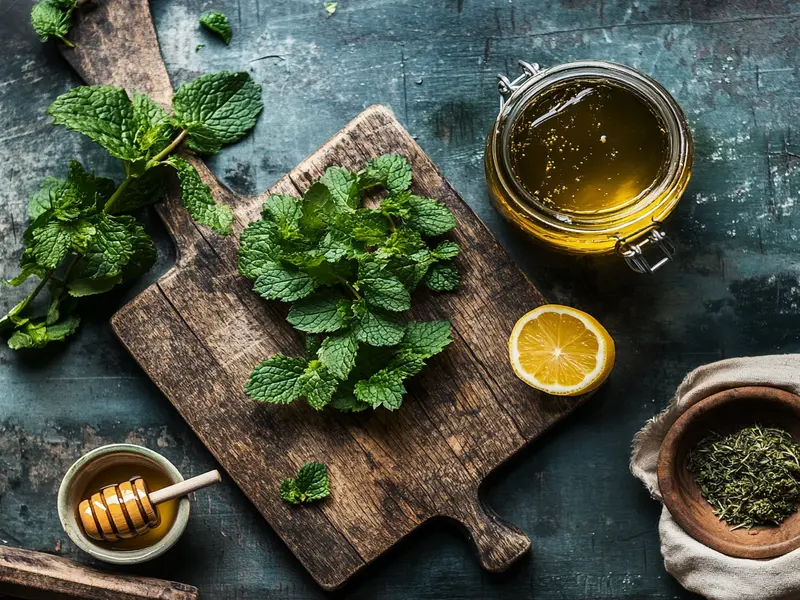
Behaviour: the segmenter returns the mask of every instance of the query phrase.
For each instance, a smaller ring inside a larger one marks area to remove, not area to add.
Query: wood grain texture
[[[285,307],[262,302],[250,289],[250,283],[235,272],[237,236],[222,237],[195,226],[181,208],[174,188],[159,210],[180,252],[176,267],[112,318],[113,328],[131,353],[314,577],[325,588],[334,589],[428,519],[443,515],[462,524],[477,548],[481,563],[488,571],[503,571],[530,548],[530,540],[519,530],[502,522],[478,500],[478,487],[488,473],[586,399],[544,397],[515,378],[506,356],[506,340],[518,316],[543,303],[542,297],[386,107],[374,106],[359,116],[262,196],[243,199],[221,186],[199,160],[193,161],[219,200],[233,205],[235,235],[256,217],[268,193],[301,194],[331,164],[359,170],[369,158],[390,152],[407,156],[414,168],[414,192],[443,201],[455,214],[459,225],[451,236],[464,249],[457,260],[463,283],[457,294],[422,295],[412,314],[423,319],[451,319],[455,343],[408,386],[410,393],[401,412],[351,416],[315,411],[301,404],[283,407],[257,405],[242,394],[245,381],[256,363],[273,354],[299,352],[299,339],[285,320]],[[81,18],[78,48],[64,53],[85,81],[151,91],[164,103],[168,86],[152,26],[133,27],[150,19],[145,0],[115,0]],[[276,492],[279,481],[311,459],[328,464],[334,489],[331,501],[299,509],[282,502]],[[118,31],[126,32],[126,53],[116,52]]]
[[[678,524],[693,537],[714,550],[737,558],[758,559],[774,558],[800,548],[800,513],[796,512],[790,515],[778,526],[758,526],[750,529],[732,528],[714,514],[712,507],[701,495],[694,476],[687,470],[688,454],[702,438],[713,432],[727,434],[753,424],[776,425],[789,431],[796,440],[800,435],[800,396],[780,389],[764,386],[747,386],[725,390],[699,401],[676,420],[663,440],[658,461],[658,483],[665,505]]]
[[[198,588],[179,583],[151,578],[107,573],[90,568],[63,558],[27,550],[0,546],[0,593],[25,600],[197,600]]]

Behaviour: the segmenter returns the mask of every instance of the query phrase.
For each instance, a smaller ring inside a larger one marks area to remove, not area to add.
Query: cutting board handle
[[[443,515],[457,521],[467,532],[477,551],[482,567],[491,572],[503,572],[531,549],[531,541],[523,531],[504,521],[481,501],[476,488],[473,495],[459,498],[448,506]]]
[[[109,85],[126,89],[130,96],[134,91],[146,93],[158,103],[167,108],[171,105],[173,90],[160,50],[150,12],[148,0],[107,0],[101,3],[82,6],[75,14],[75,24],[70,34],[74,49],[61,44],[60,49],[65,58],[87,85]],[[202,236],[180,203],[180,194],[173,188],[156,208],[174,240],[178,254],[178,262],[191,257],[190,249],[202,241]],[[227,202],[226,191],[199,159],[191,158],[205,183],[209,185],[218,202]]]

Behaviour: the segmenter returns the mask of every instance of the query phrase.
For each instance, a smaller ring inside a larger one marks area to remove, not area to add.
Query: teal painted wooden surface
[[[800,146],[792,127],[799,121],[800,4],[783,0],[674,1],[570,0],[439,0],[435,2],[341,0],[336,15],[326,19],[321,0],[265,1],[153,0],[153,11],[168,70],[175,84],[210,70],[247,68],[264,85],[267,108],[254,135],[215,158],[211,165],[219,177],[237,191],[250,194],[264,190],[366,106],[378,102],[391,105],[403,123],[549,298],[588,310],[608,327],[617,342],[618,362],[609,384],[586,406],[490,480],[485,491],[489,505],[532,536],[535,551],[510,572],[497,577],[481,571],[468,544],[446,523],[425,527],[335,596],[351,598],[479,599],[509,597],[552,599],[690,598],[663,570],[656,530],[659,508],[627,471],[633,433],[665,404],[688,369],[723,357],[800,350],[800,282],[797,269],[800,174]],[[650,279],[635,276],[616,260],[580,260],[557,256],[532,245],[502,222],[488,202],[482,171],[482,145],[497,108],[495,73],[512,71],[519,57],[547,65],[580,58],[610,59],[636,66],[660,79],[684,106],[695,133],[697,157],[691,186],[667,229],[681,251],[677,263]],[[214,467],[213,460],[115,339],[106,322],[114,310],[172,264],[172,249],[152,215],[147,222],[158,239],[162,258],[148,278],[102,302],[84,303],[85,324],[72,343],[35,357],[0,349],[0,541],[85,559],[59,530],[54,497],[60,477],[78,455],[105,442],[134,441],[161,451],[189,475]],[[121,175],[112,161],[77,135],[50,126],[43,112],[56,95],[79,83],[51,45],[40,45],[27,25],[28,0],[3,0],[0,6],[0,276],[11,276],[20,252],[26,199],[45,175],[64,175],[69,158],[78,157],[111,177]],[[205,598],[305,600],[326,597],[235,487],[228,482],[198,495],[187,534],[165,560],[135,570],[197,584]],[[229,48],[197,29],[197,17],[212,6],[230,14],[235,36]],[[21,292],[7,289],[0,294],[1,309],[11,306]]]

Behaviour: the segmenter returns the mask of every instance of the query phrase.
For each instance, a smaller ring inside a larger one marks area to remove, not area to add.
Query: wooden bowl
[[[741,387],[720,392],[702,400],[685,412],[672,426],[661,445],[658,463],[658,482],[665,506],[679,525],[694,538],[712,549],[733,557],[756,559],[765,559],[780,556],[800,547],[800,512],[795,512],[778,526],[764,526],[734,530],[714,514],[711,506],[701,495],[693,475],[687,469],[687,455],[701,438],[714,431],[724,434],[755,423],[778,426],[790,432],[795,440],[800,440],[800,396],[776,388],[766,387]]]

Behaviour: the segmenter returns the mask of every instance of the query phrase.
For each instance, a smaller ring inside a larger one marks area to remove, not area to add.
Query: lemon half
[[[509,355],[511,364],[517,376],[530,386],[550,394],[572,396],[592,391],[604,382],[612,370],[615,359],[615,345],[607,330],[594,318],[585,312],[570,307],[558,305],[543,305],[529,312],[517,321],[509,339]]]

